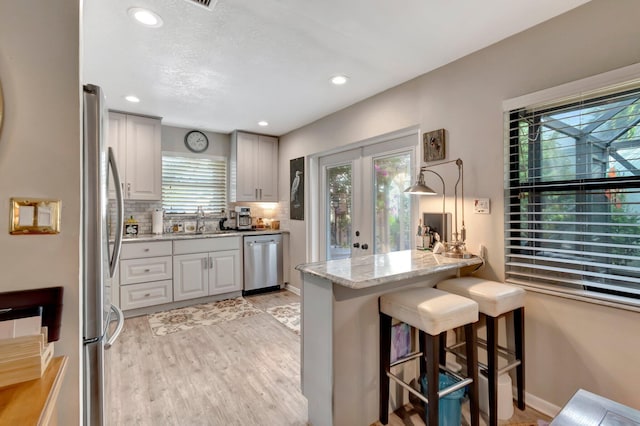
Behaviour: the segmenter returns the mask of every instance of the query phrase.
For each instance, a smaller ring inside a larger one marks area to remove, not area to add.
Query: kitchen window
[[[194,214],[199,206],[202,206],[205,212],[219,212],[227,207],[227,159],[223,157],[207,156],[200,155],[194,156],[184,153],[175,153],[163,152],[162,159],[162,198],[163,208],[166,213],[173,213]]]
[[[640,305],[640,88],[620,85],[616,91],[607,90],[558,102],[507,111],[505,207],[506,280],[543,289],[636,306]]]

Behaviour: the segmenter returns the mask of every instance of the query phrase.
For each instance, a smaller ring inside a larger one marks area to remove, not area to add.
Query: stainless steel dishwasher
[[[283,283],[283,259],[282,234],[268,234],[266,235],[244,236],[244,285],[243,294],[250,294],[279,289]]]

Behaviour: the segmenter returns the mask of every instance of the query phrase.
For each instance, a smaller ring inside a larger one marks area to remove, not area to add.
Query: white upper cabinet
[[[115,112],[109,112],[108,145],[113,148],[117,163],[125,199],[136,200],[161,200],[161,124],[160,119],[119,113]],[[109,187],[110,198],[114,197],[114,183],[110,176]]]
[[[278,139],[274,137],[240,132],[233,132],[231,140],[231,163],[230,202],[245,201],[253,201],[278,202],[278,169],[277,165],[278,159]]]

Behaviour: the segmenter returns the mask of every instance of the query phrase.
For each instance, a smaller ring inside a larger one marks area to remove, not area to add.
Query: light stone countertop
[[[336,284],[353,289],[361,289],[373,287],[405,279],[425,276],[443,271],[456,270],[462,267],[482,264],[482,259],[476,256],[466,259],[449,258],[428,251],[406,250],[382,254],[370,255],[351,258],[310,263],[297,265],[296,269],[303,273],[325,278]]]
[[[180,233],[150,234],[144,234],[133,237],[123,237],[122,242],[125,243],[144,242],[165,241],[192,239],[214,238],[242,236],[249,236],[287,233],[290,231],[284,230],[278,230],[267,229],[263,230],[241,231],[229,230],[231,231],[219,231],[201,234],[191,233]],[[113,238],[111,238],[109,242],[113,242]]]

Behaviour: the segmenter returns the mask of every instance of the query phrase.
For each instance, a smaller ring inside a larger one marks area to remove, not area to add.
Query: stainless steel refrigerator
[[[111,280],[116,270],[120,252],[123,222],[123,202],[120,181],[113,151],[106,146],[106,115],[104,94],[99,86],[85,85],[83,100],[83,137],[82,198],[83,328],[83,402],[84,424],[93,426],[105,424],[106,404],[105,392],[108,387],[108,350],[121,332],[124,322],[123,314],[118,307],[111,304]],[[110,171],[114,178],[116,197],[116,218],[112,221],[108,221],[108,184]],[[109,245],[109,222],[115,222],[114,242]]]

